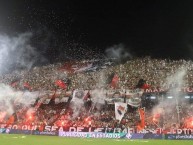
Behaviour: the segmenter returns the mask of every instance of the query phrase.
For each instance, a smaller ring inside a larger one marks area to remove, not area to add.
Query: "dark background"
[[[43,55],[47,57],[50,62],[58,61],[62,58],[71,58],[79,56],[85,56],[85,51],[88,52],[87,56],[99,55],[103,55],[106,48],[119,44],[124,44],[125,48],[135,57],[140,57],[148,55],[155,58],[186,59],[193,59],[193,1],[154,1],[156,0],[148,1],[140,0],[142,1],[127,0],[127,3],[119,1],[110,1],[108,2],[92,0],[89,1],[85,0],[62,0],[64,1],[54,0],[50,1],[44,0],[6,0],[8,1],[0,0],[0,33],[5,33],[9,35],[17,35],[26,32],[33,32],[33,37],[31,42]]]

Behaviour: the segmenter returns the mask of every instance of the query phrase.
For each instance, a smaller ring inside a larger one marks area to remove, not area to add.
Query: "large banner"
[[[94,132],[111,133],[141,133],[145,134],[149,133],[156,134],[183,134],[188,135],[193,134],[193,129],[183,128],[185,129],[175,129],[165,130],[161,128],[153,129],[145,129],[138,131],[137,131],[133,128],[123,128],[125,129],[117,128],[97,127],[80,127],[82,126],[76,127],[71,127],[53,126],[45,126],[43,130],[45,132],[53,132],[57,131],[70,132]],[[7,126],[6,124],[0,124],[0,129],[5,130],[5,128],[8,130],[14,129],[19,130],[38,130],[38,128],[37,126],[19,125],[11,125]]]
[[[163,135],[161,134],[155,134],[149,133],[145,134],[141,133],[136,133],[132,134],[128,133],[107,133],[91,132],[59,132],[59,136],[62,137],[71,137],[88,138],[106,138],[123,139],[163,139]]]
[[[91,132],[61,132],[60,130],[59,135],[61,137],[73,137],[88,138],[131,138],[129,137],[131,136],[126,133],[107,133]]]

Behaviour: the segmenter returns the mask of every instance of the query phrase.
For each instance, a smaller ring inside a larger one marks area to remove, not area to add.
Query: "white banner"
[[[125,112],[126,114],[127,108],[127,104],[125,103],[119,102],[115,102],[115,118],[120,121],[121,121],[124,116]]]

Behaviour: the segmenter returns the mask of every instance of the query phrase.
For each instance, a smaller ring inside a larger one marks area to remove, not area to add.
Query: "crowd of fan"
[[[106,83],[109,76],[113,73],[117,74],[119,78],[117,88],[122,89],[134,89],[139,80],[142,79],[146,80],[146,83],[153,87],[166,87],[170,85],[166,80],[167,77],[174,75],[177,71],[181,70],[185,70],[186,72],[182,86],[186,87],[193,86],[193,62],[191,61],[180,60],[174,61],[175,60],[157,59],[152,59],[148,57],[143,58],[137,58],[132,60],[128,60],[127,62],[110,66],[104,69],[100,69],[96,71],[74,73],[70,72],[66,69],[60,69],[63,67],[63,63],[52,64],[45,66],[39,67],[35,67],[29,70],[15,71],[9,74],[1,75],[0,78],[0,83],[10,85],[15,79],[19,79],[20,84],[27,82],[31,87],[31,91],[54,90],[56,87],[54,82],[58,79],[67,80],[71,80],[66,84],[68,85],[67,90],[82,89],[88,90],[102,88],[111,89],[109,84]],[[121,126],[122,128],[127,127],[134,127],[139,119],[137,115],[137,109],[130,107],[121,122],[115,119],[114,110],[113,105],[109,108],[105,104],[99,109],[93,108],[92,104],[91,102],[90,108],[82,107],[77,116],[73,117],[73,110],[69,102],[65,104],[64,103],[56,105],[53,104],[43,105],[33,112],[33,118],[26,117],[27,112],[31,106],[24,108],[18,108],[16,113],[17,117],[17,121],[14,123],[25,124],[35,124],[42,125],[53,124],[61,126],[81,126],[114,127]],[[193,107],[190,105],[183,105],[182,112],[183,117],[179,118],[182,120],[187,116],[191,116],[192,114],[187,112],[192,112]],[[160,126],[154,121],[146,121],[146,127],[155,127],[153,128]],[[151,110],[147,110],[146,115],[147,120],[152,117]],[[172,115],[171,118],[173,122],[177,123],[176,115]],[[22,90],[23,85],[19,85],[14,88],[16,90]],[[168,120],[164,121],[165,126],[170,126],[171,124],[167,125]],[[6,119],[0,121],[5,124]],[[174,81],[171,83],[179,83]]]

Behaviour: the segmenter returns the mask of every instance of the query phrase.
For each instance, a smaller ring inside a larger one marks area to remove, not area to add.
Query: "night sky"
[[[56,0],[49,1],[45,0],[11,0],[0,0],[0,33],[5,33],[9,35],[15,35],[26,32],[33,32],[33,37],[30,43],[35,47],[52,62],[68,55],[73,55],[73,52],[77,52],[77,50],[89,52],[88,55],[93,55],[93,53],[98,53],[103,54],[105,49],[114,45],[123,44],[125,47],[133,56],[138,57],[149,55],[152,57],[177,59],[181,58],[188,59],[193,59],[193,1],[156,1],[140,1],[128,0],[126,4],[119,1],[113,1],[109,2],[80,0],[79,1],[67,0],[60,1]]]

